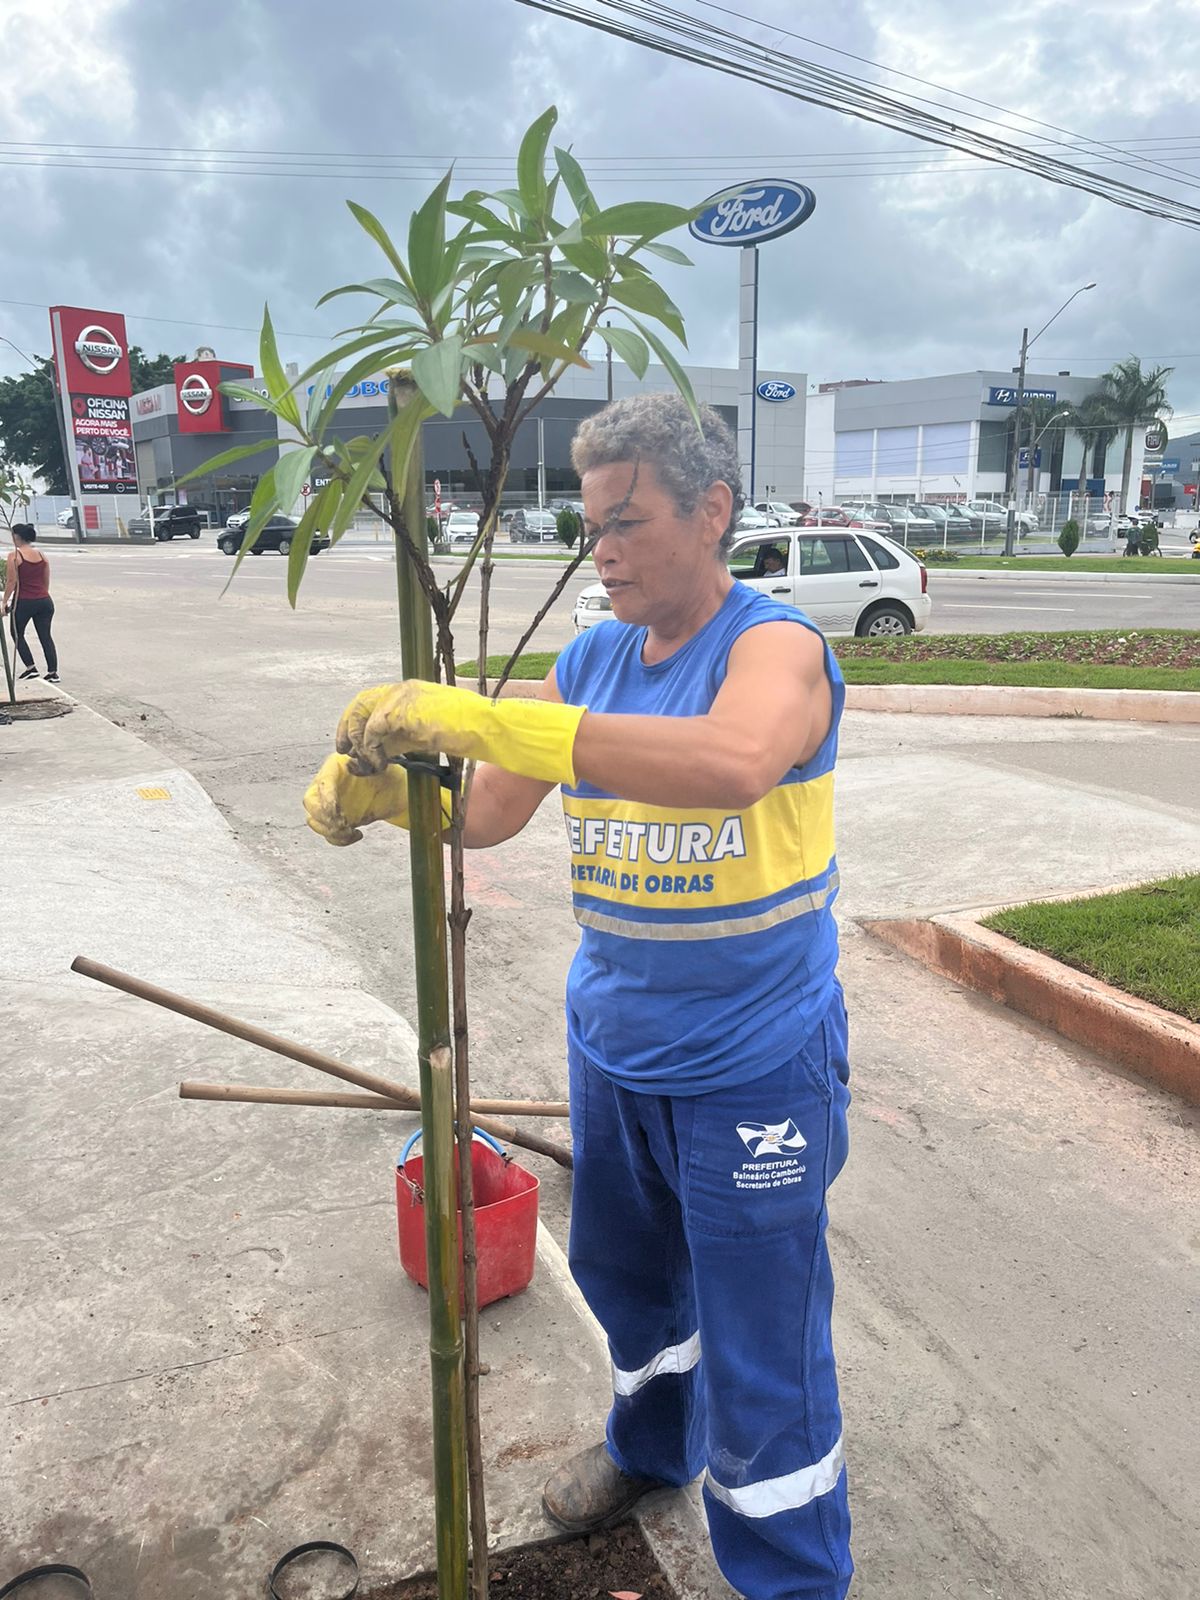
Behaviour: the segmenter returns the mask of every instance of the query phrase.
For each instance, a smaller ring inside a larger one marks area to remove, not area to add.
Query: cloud
[[[46,349],[45,303],[64,300],[127,311],[133,338],[152,351],[213,342],[224,355],[254,358],[254,327],[268,298],[286,356],[309,362],[340,321],[340,307],[313,309],[324,289],[379,269],[378,259],[341,204],[349,195],[372,207],[401,235],[437,164],[456,157],[465,176],[515,151],[521,129],[552,99],[561,107],[560,136],[590,165],[601,198],[699,199],[736,175],[788,174],[813,184],[819,208],[805,228],[762,249],[761,354],[764,364],[807,371],[813,379],[904,376],[1015,364],[1022,326],[1037,329],[1080,283],[1099,281],[1037,344],[1034,366],[1095,373],[1130,351],[1177,366],[1170,390],[1178,412],[1200,414],[1200,355],[1188,353],[1194,241],[1189,232],[1008,171],[910,170],[940,160],[926,148],[879,129],[641,49],[503,0],[411,0],[383,11],[371,1],[214,0],[186,9],[165,0],[8,0],[0,25],[1,285],[9,303],[0,303],[0,331],[27,349]],[[851,0],[805,25],[790,0],[757,0],[752,10],[776,30],[761,36],[803,56],[818,53],[779,30],[813,27],[826,42],[1098,140],[1157,140],[1191,182],[1200,169],[1200,140],[1185,141],[1200,58],[1191,4],[1100,1],[1081,14],[1048,0],[967,9],[957,0]],[[695,246],[695,269],[664,268],[664,282],[684,310],[694,362],[732,365],[736,355],[736,261],[733,252]],[[13,165],[19,140],[133,147],[102,171]],[[422,182],[342,177],[329,163],[350,152],[362,168],[382,154],[432,163]],[[159,171],[166,147],[215,152],[206,172]],[[262,177],[229,170],[216,151],[291,152],[257,158]],[[1190,195],[1180,174],[1125,174],[1131,181]],[[1068,137],[994,111],[1024,139]],[[865,64],[824,56],[842,70],[877,77]],[[892,84],[942,100],[940,92],[894,78]],[[18,359],[0,345],[0,371],[18,370]]]

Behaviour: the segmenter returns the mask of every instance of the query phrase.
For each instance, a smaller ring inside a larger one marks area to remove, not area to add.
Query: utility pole
[[[1015,552],[1015,537],[1016,521],[1015,500],[1018,478],[1019,444],[1023,410],[1025,377],[1029,339],[1028,330],[1025,326],[1022,336],[1016,400],[1007,474],[1008,494],[1004,553],[1006,558],[1011,558]]]

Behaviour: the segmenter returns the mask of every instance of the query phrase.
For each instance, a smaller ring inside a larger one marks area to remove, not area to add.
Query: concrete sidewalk
[[[269,1564],[295,1541],[332,1536],[358,1551],[364,1585],[432,1564],[425,1299],[397,1267],[392,1168],[409,1116],[180,1103],[174,1087],[182,1076],[314,1086],[314,1075],[68,973],[80,951],[411,1082],[414,1046],[406,1023],[361,988],[358,965],[285,852],[283,875],[237,841],[200,786],[143,743],[80,707],[63,719],[0,730],[0,848],[5,883],[0,1271],[3,1275],[0,1583],[33,1560],[72,1560],[92,1573],[98,1600],[207,1600],[260,1593]],[[855,917],[943,910],[1166,873],[1194,863],[1200,846],[1189,729],[854,713],[846,716],[839,808],[844,974],[852,1014],[854,1153],[831,1201],[839,1344],[859,1567],[853,1600],[914,1600],[990,1593],[1007,1600],[1192,1600],[1200,1538],[1192,1486],[1200,1466],[1189,1396],[1195,1372],[1196,1115],[1009,1012],[938,978],[858,932]],[[551,1463],[594,1436],[609,1402],[607,1363],[554,1244],[543,1238],[532,1289],[484,1312],[484,1435],[495,1546],[545,1537],[539,1489]],[[521,993],[538,996],[547,949],[568,939],[561,820],[548,805],[519,839],[472,862],[484,939],[519,941]],[[689,1497],[649,1504],[641,1521],[688,1596],[725,1596]],[[385,839],[338,856],[338,895],[377,899]],[[304,832],[287,806],[271,830]]]
[[[0,1271],[5,1306],[0,1355],[6,1424],[0,1451],[0,1582],[38,1561],[65,1560],[89,1571],[99,1600],[200,1600],[259,1593],[271,1563],[297,1541],[332,1536],[356,1550],[367,1585],[433,1565],[425,1294],[403,1277],[397,1259],[393,1165],[412,1116],[180,1103],[174,1088],[181,1077],[323,1087],[329,1080],[68,972],[82,952],[404,1081],[415,1082],[414,1039],[408,1024],[359,987],[355,967],[298,896],[293,899],[240,847],[202,788],[144,744],[81,707],[61,719],[6,727],[0,747],[0,825],[5,913],[0,960],[3,1039]],[[484,1311],[484,1413],[492,1536],[498,1548],[546,1537],[539,1488],[554,1460],[595,1437],[608,1405],[607,1361],[565,1283],[559,1250],[547,1237],[531,1289]]]

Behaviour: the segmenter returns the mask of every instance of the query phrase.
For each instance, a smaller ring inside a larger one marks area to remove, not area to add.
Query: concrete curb
[[[1078,690],[1066,689],[940,685],[848,685],[845,707],[858,711],[936,715],[1062,718],[1184,724],[1200,724],[1200,693],[1175,691]],[[541,684],[526,679],[506,683],[500,692],[501,698],[536,698]]]
[[[989,907],[970,912],[919,918],[864,919],[860,925],[869,933],[936,972],[1024,1014],[1192,1103],[1200,1104],[1200,1026],[980,926],[982,918],[1003,907]]]
[[[846,706],[851,710],[926,714],[1090,719],[1097,720],[1191,724],[1200,723],[1200,693],[1186,691],[1116,690],[974,685],[852,685],[847,685]]]
[[[1061,582],[1120,583],[1148,582],[1166,584],[1172,583],[1190,585],[1200,585],[1200,573],[1139,573],[1049,572],[1041,570],[1029,570],[1022,572],[1020,568],[954,571],[934,563],[929,569],[930,579],[952,579],[958,581],[1011,580],[1015,577],[1044,580],[1052,584]]]

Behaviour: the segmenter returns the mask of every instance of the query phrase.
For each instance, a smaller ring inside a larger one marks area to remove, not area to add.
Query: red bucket
[[[490,1136],[475,1129],[472,1145],[472,1161],[476,1220],[478,1300],[481,1307],[524,1290],[532,1279],[535,1259],[539,1179],[515,1163]],[[409,1154],[421,1136],[420,1129],[409,1138],[396,1166],[396,1181],[400,1261],[407,1275],[422,1287],[428,1289],[423,1183],[423,1158]],[[458,1221],[460,1271],[462,1255],[461,1212]],[[455,1178],[459,1151],[455,1147]]]

